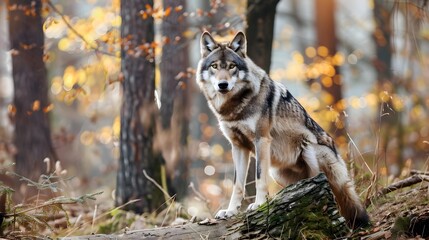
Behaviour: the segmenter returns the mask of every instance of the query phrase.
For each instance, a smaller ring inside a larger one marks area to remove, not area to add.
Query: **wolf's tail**
[[[355,190],[354,185],[348,174],[347,168],[342,158],[326,148],[322,150],[317,152],[317,158],[322,171],[325,173],[332,189],[336,200],[340,208],[340,211],[347,221],[349,227],[355,229],[359,227],[364,227],[369,225],[369,217]]]

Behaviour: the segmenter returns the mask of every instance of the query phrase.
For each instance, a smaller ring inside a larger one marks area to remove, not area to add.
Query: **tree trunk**
[[[315,9],[316,7],[315,20],[318,47],[326,47],[328,51],[328,55],[324,57],[331,57],[335,55],[337,51],[337,43],[335,17],[335,0],[315,0]],[[335,74],[332,76],[321,76],[321,78],[330,78],[329,80],[321,81],[323,90],[330,95],[331,101],[327,102],[328,105],[332,106],[333,110],[338,114],[338,118],[331,123],[328,131],[334,135],[337,140],[337,144],[340,146],[346,144],[346,124],[345,117],[343,113],[345,109],[345,105],[341,104],[342,98],[343,100],[341,75],[338,66],[334,66]]]
[[[48,88],[47,71],[45,67],[43,59],[44,55],[44,34],[42,28],[43,23],[41,15],[42,1],[38,0],[31,1],[25,0],[10,0],[8,8],[9,12],[9,29],[12,58],[12,73],[14,85],[14,108],[11,113],[14,115],[15,131],[15,137],[14,142],[17,148],[16,161],[16,172],[20,175],[24,176],[33,180],[37,180],[41,174],[45,172],[46,165],[43,161],[46,157],[52,161],[58,160],[55,153],[52,145],[49,118],[47,109],[50,104],[48,97]]]
[[[313,178],[300,181],[283,189],[271,200],[254,211],[248,212],[226,221],[222,220],[218,221],[208,221],[208,225],[201,224],[205,221],[195,224],[188,224],[180,226],[176,226],[144,230],[129,231],[120,235],[96,235],[80,237],[78,238],[93,239],[195,239],[270,239],[274,238],[289,239],[337,239],[346,236],[349,232],[344,218],[340,216],[325,174],[320,174]]]
[[[9,63],[11,58],[9,52],[10,48],[9,43],[7,1],[0,1],[0,58],[3,61],[0,61],[0,148],[3,150],[0,150],[0,154],[2,154],[6,160],[10,161],[13,156],[10,150],[12,150],[13,132],[13,126],[8,115],[8,105],[12,104],[13,94],[13,84],[11,67]],[[0,176],[0,181],[4,181],[3,177],[8,177],[6,176]]]
[[[373,16],[375,21],[375,27],[373,35],[374,40],[376,48],[376,54],[375,65],[377,76],[378,82],[390,82],[393,75],[391,69],[392,57],[391,50],[392,52],[391,39],[391,12],[393,8],[387,10],[387,5],[384,1],[380,0],[374,0]]]
[[[274,30],[274,23],[277,5],[280,0],[266,0],[262,1],[258,0],[248,0],[246,20],[247,20],[246,34],[247,38],[247,55],[260,67],[268,73],[270,72],[272,49]],[[250,163],[249,172],[246,181],[248,183],[246,188],[248,195],[253,196],[256,194],[255,181],[255,177],[256,161],[252,156]]]
[[[396,138],[398,144],[393,152],[393,156],[389,156],[391,165],[396,164],[396,172],[393,172],[394,175],[399,175],[403,165],[403,160],[402,153],[404,142],[403,143],[404,127],[402,126],[401,113],[396,111],[395,110],[390,96],[394,94],[398,87],[398,83],[394,82],[392,70],[392,59],[391,22],[393,7],[394,4],[380,0],[375,0],[374,3],[373,14],[375,25],[373,36],[376,49],[376,57],[374,60],[374,64],[377,75],[377,95],[381,95],[379,107],[379,113],[376,117],[380,125],[380,147],[379,152],[380,156],[386,157],[387,149],[390,140]]]
[[[164,0],[163,5],[165,9],[172,9],[170,15],[163,18],[162,28],[164,43],[162,50],[162,57],[160,66],[161,76],[161,106],[160,113],[162,129],[163,134],[160,136],[163,143],[162,150],[164,159],[166,160],[167,170],[171,180],[172,187],[176,193],[177,199],[183,199],[186,195],[189,183],[189,158],[187,148],[187,143],[190,110],[189,103],[189,80],[187,74],[187,69],[189,62],[188,47],[187,49],[186,38],[182,34],[187,30],[187,22],[183,15],[183,11],[174,11],[176,7],[181,6],[186,9],[186,0]]]
[[[121,15],[122,19],[121,32],[122,44],[121,55],[122,59],[121,70],[124,78],[122,83],[123,93],[123,99],[121,111],[120,156],[117,180],[115,205],[119,206],[133,199],[141,199],[136,203],[128,205],[124,208],[140,213],[153,211],[162,205],[164,201],[163,195],[143,173],[144,169],[149,176],[159,183],[161,182],[161,170],[163,166],[162,159],[159,153],[154,150],[153,146],[155,134],[155,120],[157,116],[157,110],[154,99],[155,79],[154,49],[151,44],[154,39],[154,20],[150,14],[146,15],[139,13],[153,6],[153,0],[144,0],[140,1],[121,1]]]
[[[257,0],[249,0],[247,8],[247,17],[246,15],[247,22],[246,35],[248,40],[247,47],[247,54],[254,62],[268,73],[270,71],[272,47],[276,9],[279,0],[267,0],[263,1]]]

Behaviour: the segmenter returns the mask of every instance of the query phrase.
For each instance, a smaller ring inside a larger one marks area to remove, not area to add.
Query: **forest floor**
[[[30,211],[20,215],[16,214],[14,218],[4,218],[0,236],[10,239],[20,239],[24,237],[49,238],[54,238],[68,236],[78,236],[96,234],[121,234],[128,231],[154,228],[162,226],[180,225],[193,222],[198,222],[203,219],[189,219],[184,215],[180,215],[180,204],[176,203],[171,204],[168,210],[157,214],[149,214],[139,215],[124,211],[119,208],[110,209],[101,206],[95,210],[88,204],[78,204],[79,201],[75,202],[67,200],[64,204],[48,204],[41,210],[35,212],[32,216]],[[367,240],[388,239],[429,239],[429,173],[420,173],[400,181],[380,190],[378,195],[372,198],[367,209],[371,219],[372,227],[354,234],[354,238]],[[48,217],[37,219],[33,216],[38,216],[46,210]],[[29,219],[34,223],[27,223]]]
[[[352,238],[369,240],[388,239],[429,239],[429,176],[426,172],[421,174],[414,174],[409,177],[394,183],[380,190],[378,195],[372,197],[367,209],[371,219],[372,225],[369,229],[354,233]],[[165,214],[165,212],[154,216],[136,216],[130,217],[128,212],[128,221],[133,223],[127,226],[126,231],[139,230],[151,228],[158,226],[165,226],[197,222],[200,220],[187,220],[180,218],[173,214]],[[99,233],[103,232],[106,233],[121,225],[114,218],[106,223],[99,225]],[[216,224],[216,220],[210,220],[210,224]],[[123,223],[124,216],[118,218]],[[123,229],[118,233],[125,233]]]
[[[362,239],[370,240],[383,239],[427,239],[429,236],[429,187],[427,183],[422,182],[387,194],[377,199],[367,208],[373,225],[371,229],[361,234]]]

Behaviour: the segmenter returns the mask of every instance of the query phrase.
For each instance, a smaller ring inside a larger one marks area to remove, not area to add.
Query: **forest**
[[[103,239],[107,238],[188,239],[328,239],[348,237],[359,239],[424,239],[429,237],[429,4],[427,0],[174,0],[0,0],[0,239]],[[200,37],[206,30],[219,42],[228,42],[241,30],[247,37],[247,56],[276,82],[282,83],[314,119],[334,140],[339,153],[345,161],[359,197],[370,217],[371,226],[350,230],[338,212],[329,185],[323,175],[301,181],[284,189],[273,181],[268,185],[269,201],[254,212],[245,212],[246,207],[255,200],[256,159],[251,158],[241,216],[226,220],[215,220],[216,213],[227,206],[236,181],[231,146],[220,129],[218,121],[197,85],[197,66],[200,59]],[[278,219],[277,209],[302,212],[311,209],[313,215]],[[291,200],[283,195],[296,196],[295,189],[310,189],[299,199]]]

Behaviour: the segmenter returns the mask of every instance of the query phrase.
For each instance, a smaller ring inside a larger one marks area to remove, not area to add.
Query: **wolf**
[[[215,217],[219,219],[225,219],[237,214],[245,194],[245,182],[249,164],[249,157],[254,156],[256,160],[256,197],[254,202],[248,206],[248,210],[253,210],[266,201],[268,194],[268,188],[269,174],[280,186],[286,186],[302,179],[313,177],[322,172],[326,174],[341,212],[350,227],[355,228],[368,225],[369,217],[356,192],[345,163],[337,151],[333,140],[309,115],[303,107],[291,94],[285,86],[272,80],[264,70],[259,67],[246,55],[247,49],[247,41],[244,32],[238,32],[230,42],[217,42],[208,31],[201,34],[200,47],[201,57],[198,63],[196,78],[197,84],[206,98],[211,109],[218,120],[221,131],[231,144],[235,173],[233,189],[228,208],[219,211]]]

